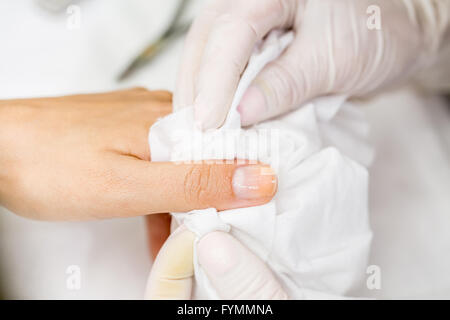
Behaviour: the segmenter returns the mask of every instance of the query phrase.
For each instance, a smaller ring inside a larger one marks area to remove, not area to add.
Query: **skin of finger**
[[[154,94],[144,89],[135,89],[117,92],[92,95],[92,99],[83,95],[55,98],[27,99],[13,102],[8,101],[0,116],[5,124],[1,129],[0,143],[3,151],[0,157],[1,167],[9,167],[0,174],[0,198],[4,206],[25,217],[41,220],[80,220],[138,216],[152,213],[171,212],[185,212],[195,209],[214,207],[219,210],[260,205],[270,201],[273,195],[254,200],[237,199],[232,190],[232,177],[237,164],[204,164],[149,163],[150,153],[147,140],[148,128],[157,119],[170,111],[170,95],[166,93]]]
[[[171,219],[170,232],[171,233],[173,233],[179,226],[179,224],[176,219]]]
[[[256,34],[246,21],[240,20],[236,21],[228,20],[228,17],[224,17],[218,21],[212,27],[199,70],[197,94],[194,103],[195,118],[202,123],[202,129],[217,128],[222,124],[228,111],[241,74],[247,62],[256,41]]]
[[[2,123],[0,130],[0,167],[9,169],[0,172],[0,195],[1,203],[12,211],[29,218],[44,220],[79,220],[110,217],[107,211],[121,200],[124,190],[120,191],[118,200],[108,196],[112,185],[125,170],[114,167],[115,159],[125,157],[149,161],[150,155],[147,138],[149,126],[159,118],[169,113],[171,109],[171,97],[170,93],[160,91],[152,92],[142,88],[97,94],[78,95],[52,98],[18,99],[1,101],[0,116]]]
[[[215,128],[221,125],[227,113],[238,82],[256,41],[260,39],[271,29],[292,24],[293,16],[290,12],[295,11],[295,1],[276,1],[272,0],[258,1],[252,1],[243,2],[229,1],[218,1],[221,5],[217,10],[217,17],[212,26],[208,37],[199,71],[197,92],[194,104],[196,120],[200,122],[203,129]]]
[[[177,212],[188,212],[195,209],[215,208],[221,210],[259,205],[269,202],[272,198],[276,189],[271,194],[267,193],[256,199],[239,199],[234,193],[232,183],[233,175],[237,167],[245,166],[245,162],[241,164],[236,161],[232,163],[220,162],[208,163],[207,161],[197,164],[185,163],[159,162],[150,163],[128,157],[114,160],[120,162],[113,165],[120,171],[109,184],[109,192],[104,195],[105,201],[101,203],[106,206],[109,215],[117,214],[117,216],[138,216],[144,213]],[[270,168],[268,165],[258,164],[262,168]],[[114,207],[107,204],[114,199]]]
[[[254,300],[287,299],[287,295],[269,268],[258,257],[245,247],[236,239],[228,233],[216,231],[209,234],[201,238],[197,246],[197,251],[199,262],[207,275],[211,283],[222,299],[250,299]]]
[[[151,259],[154,261],[159,251],[169,236],[171,232],[171,218],[170,214],[166,213],[159,214],[154,214],[145,216],[147,231],[147,236]]]
[[[194,273],[193,260],[193,246],[195,235],[190,231],[184,228],[180,228],[172,234],[163,246],[158,254],[153,266],[147,283],[147,287],[145,295],[145,299],[190,299],[191,295],[193,277]]]

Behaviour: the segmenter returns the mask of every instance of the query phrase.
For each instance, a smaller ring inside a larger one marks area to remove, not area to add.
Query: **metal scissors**
[[[168,45],[171,41],[175,39],[179,36],[185,33],[189,28],[192,22],[183,23],[179,23],[180,18],[189,0],[180,0],[177,8],[175,12],[169,25],[156,40],[152,41],[139,55],[132,60],[124,71],[119,75],[118,80],[120,81],[126,78],[138,69],[147,64]]]

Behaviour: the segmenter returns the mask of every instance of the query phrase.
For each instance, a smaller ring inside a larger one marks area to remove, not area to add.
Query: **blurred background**
[[[371,168],[370,197],[371,222],[374,234],[370,264],[379,266],[381,271],[381,289],[370,290],[364,285],[352,295],[356,296],[382,298],[450,298],[450,106],[445,97],[429,95],[406,86],[394,91],[384,93],[370,100],[359,102],[372,126],[371,139],[376,149],[376,160]],[[0,99],[96,92],[139,86],[155,89],[173,90],[179,60],[182,50],[182,37],[173,37],[161,53],[122,80],[117,80],[137,56],[168,27],[180,3],[176,0],[155,1],[141,0],[27,0],[27,1],[0,1]],[[26,220],[0,207],[0,298],[21,299],[142,299],[147,276],[151,266],[143,218],[135,218],[85,222],[42,222]],[[202,0],[192,0],[184,9],[180,21],[189,22],[202,5]],[[80,287],[74,288],[67,284],[73,272],[70,266],[77,266],[80,273]]]

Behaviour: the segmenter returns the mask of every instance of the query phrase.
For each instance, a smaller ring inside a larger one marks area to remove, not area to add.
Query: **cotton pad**
[[[192,161],[206,159],[248,159],[270,164],[278,176],[278,191],[273,200],[262,206],[229,210],[218,212],[213,208],[185,213],[172,213],[173,218],[196,234],[196,242],[207,233],[218,230],[230,233],[251,250],[268,265],[282,284],[291,299],[342,298],[362,284],[365,278],[371,237],[368,215],[368,167],[372,158],[372,150],[366,141],[368,126],[361,114],[344,96],[322,97],[302,106],[283,116],[246,128],[241,128],[239,114],[236,109],[245,91],[262,68],[280,54],[292,40],[292,33],[272,32],[265,40],[257,45],[239,84],[229,113],[223,127],[202,133],[194,126],[194,112],[192,106],[186,107],[156,122],[150,129],[149,140],[153,161]],[[195,243],[194,250],[194,266],[195,272],[194,299],[216,299],[220,298],[212,287],[197,260]]]

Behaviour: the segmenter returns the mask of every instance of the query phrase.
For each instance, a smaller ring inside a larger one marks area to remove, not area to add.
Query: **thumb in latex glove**
[[[199,262],[221,299],[287,299],[287,295],[268,267],[255,255],[229,234],[217,231],[208,234],[201,238],[197,246],[197,251]],[[151,271],[147,284],[145,299],[191,299],[194,273],[193,262],[193,250],[195,235],[182,225],[170,236],[159,252]]]
[[[244,96],[239,107],[243,125],[249,125],[279,115],[315,97],[327,94],[344,93],[353,96],[363,96],[401,82],[432,59],[433,55],[440,47],[444,33],[449,30],[450,2],[446,0],[345,0],[341,1],[329,0],[314,1],[300,0],[216,0],[206,7],[194,23],[187,38],[175,95],[175,106],[194,105],[197,120],[204,129],[219,127],[224,121],[241,75],[256,43],[274,28],[292,28],[295,33],[295,40],[279,58],[265,67]]]

